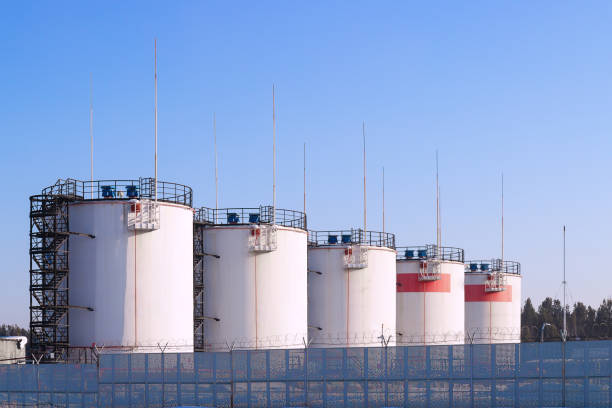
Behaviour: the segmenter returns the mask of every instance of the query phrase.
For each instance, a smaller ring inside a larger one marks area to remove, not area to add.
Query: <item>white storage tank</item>
[[[405,247],[397,248],[397,342],[402,345],[428,345],[463,344],[464,337],[464,250],[457,248],[429,245],[418,247]]]
[[[226,351],[230,348],[239,349],[276,349],[304,347],[304,343],[307,338],[307,238],[305,214],[297,211],[278,209],[274,212],[270,205],[257,208],[198,209],[196,216],[197,221],[205,223],[203,234],[204,260],[204,291],[203,295],[204,331],[204,349],[210,351]]]
[[[346,231],[309,231],[308,264],[308,307],[309,339],[312,347],[359,347],[380,346],[384,343],[395,346],[396,324],[395,289],[396,285],[395,268],[395,238],[394,234],[368,231],[364,233],[360,228]]]
[[[519,343],[521,336],[521,284],[520,263],[512,261],[502,261],[498,259],[466,262],[465,273],[465,328],[466,342],[481,343]]]
[[[106,180],[90,182],[74,182],[76,200],[69,204],[70,247],[69,266],[70,327],[69,332],[70,344],[74,347],[89,347],[95,345],[105,350],[143,352],[157,352],[161,346],[168,352],[193,352],[193,338],[192,221],[193,217],[191,188],[178,184],[157,181],[157,201],[155,201],[155,181],[149,177],[136,180]]]

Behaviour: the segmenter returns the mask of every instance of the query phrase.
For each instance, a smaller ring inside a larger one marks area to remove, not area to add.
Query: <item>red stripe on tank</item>
[[[450,292],[451,282],[450,274],[441,274],[441,278],[439,280],[429,281],[419,281],[418,278],[419,274],[415,273],[409,273],[405,274],[397,274],[397,293],[431,292]]]
[[[506,285],[506,290],[499,292],[485,292],[485,284],[473,284],[467,285],[466,283],[465,288],[465,302],[512,302],[512,285]]]

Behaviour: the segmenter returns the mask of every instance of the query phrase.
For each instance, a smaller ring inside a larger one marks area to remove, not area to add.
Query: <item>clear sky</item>
[[[3,178],[0,290],[0,322],[29,324],[28,197],[61,177],[89,179],[89,76],[93,77],[95,156],[95,178],[134,178],[153,175],[153,39],[158,37],[160,179],[192,185],[196,206],[214,206],[213,111],[217,118],[221,206],[255,206],[272,202],[272,83],[276,84],[278,207],[302,209],[302,148],[307,143],[309,226],[314,229],[346,228],[362,224],[362,165],[361,124],[365,120],[368,146],[368,228],[381,229],[381,168],[386,172],[386,231],[396,233],[398,245],[418,245],[435,241],[435,149],[439,149],[443,244],[465,248],[467,258],[491,258],[500,256],[500,174],[505,176],[506,258],[520,261],[524,272],[523,293],[538,302],[547,296],[561,296],[562,224],[568,224],[567,269],[571,300],[597,304],[612,291],[607,255],[611,254],[610,215],[612,60],[612,5],[608,2],[577,3],[544,1],[400,2],[62,2],[4,3],[0,16],[0,168]]]

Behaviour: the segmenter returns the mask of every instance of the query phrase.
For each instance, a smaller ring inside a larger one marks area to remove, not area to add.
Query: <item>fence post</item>
[[[270,364],[270,350],[265,350],[266,356],[266,394],[267,402],[268,406],[271,406],[270,382],[270,373],[271,369]],[[286,356],[285,360],[287,365],[288,359],[288,351],[285,351],[285,356]],[[285,388],[285,403],[287,403],[286,392],[286,385]],[[289,372],[285,371],[285,380],[287,377],[288,373]],[[250,404],[250,399],[249,401],[249,406]]]
[[[128,402],[131,408],[132,404],[132,394],[131,390],[132,376],[132,356],[130,353],[128,356],[128,375],[129,373],[128,380],[128,386],[127,384],[128,390]]]
[[[388,344],[386,341],[384,344],[384,353],[385,363],[384,382],[385,386],[384,390],[385,394],[385,406],[388,406],[388,377]]]
[[[144,378],[145,384],[145,405],[149,407],[149,386],[148,388],[149,382],[149,353],[144,353],[145,359],[145,366],[144,370],[145,374],[145,380]],[[98,362],[100,358],[99,356],[98,360]],[[99,373],[99,368],[98,371]]]
[[[368,407],[369,405],[369,393],[368,372],[368,358],[369,360],[368,352],[368,348],[364,346],[363,351],[364,363],[363,367],[364,387],[364,392],[365,406]]]
[[[607,373],[609,381],[609,403],[612,403],[612,341],[608,341],[609,348],[608,361],[608,371]]]
[[[429,407],[431,406],[431,394],[430,396],[431,390],[431,361],[430,346],[425,344],[425,356],[426,374],[426,378],[425,382],[426,388],[426,406]]]
[[[473,379],[474,375],[474,357],[473,353],[474,349],[474,345],[472,341],[469,348],[470,352],[470,398],[471,404],[470,404],[473,408],[474,404],[474,383]]]
[[[491,375],[490,373],[491,385],[491,391],[490,395],[491,399],[491,407],[497,407],[496,394],[496,355],[496,344],[490,344],[490,357],[491,361],[490,364]]]
[[[304,368],[304,376],[305,380],[304,387],[304,394],[305,406],[308,406],[308,386],[309,382],[308,377],[308,370],[309,352],[308,354],[310,342],[313,340],[311,340],[307,342],[303,337],[303,342],[305,347]]]
[[[519,408],[519,396],[520,398],[519,389],[520,365],[521,348],[520,350],[521,343],[517,343],[515,346],[515,353],[514,351],[515,358],[514,381],[514,407]]]
[[[454,359],[453,356],[453,350],[454,346],[449,344],[448,349],[448,356],[449,388],[449,407],[453,407],[454,406],[453,399],[453,379],[454,375],[453,364]]]
[[[542,376],[543,366],[542,351],[544,343],[540,342],[538,345],[538,396],[539,402],[538,406],[543,406],[543,401]]]
[[[562,347],[562,406],[565,407],[566,405],[566,371],[565,373],[566,367],[566,342],[564,337],[561,345]]]
[[[234,374],[233,357],[233,353],[234,343],[231,343],[233,344],[229,347],[230,359],[230,393],[231,391],[230,400],[230,407],[233,408],[234,406],[234,395],[235,391],[234,386]]]
[[[164,354],[165,350],[167,347],[168,343],[166,341],[166,344],[162,347],[159,342],[157,345],[158,347],[161,351],[161,361],[162,381],[162,402],[161,407],[165,406],[165,363]],[[113,360],[113,373],[114,371],[114,358]],[[113,392],[114,394],[114,389]]]

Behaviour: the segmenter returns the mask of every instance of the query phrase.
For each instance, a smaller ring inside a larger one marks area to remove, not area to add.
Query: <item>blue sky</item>
[[[523,294],[540,301],[547,296],[561,296],[562,224],[568,225],[568,277],[571,299],[596,305],[612,294],[607,257],[611,250],[609,185],[612,118],[612,51],[610,47],[612,7],[608,2],[578,3],[513,1],[512,2],[419,2],[128,2],[45,2],[4,4],[0,19],[0,169],[3,181],[0,287],[0,322],[28,325],[28,197],[60,177],[89,178],[89,75],[93,76],[95,163],[95,178],[131,178],[153,175],[153,38],[158,37],[159,107],[159,178],[193,186],[196,205],[214,206],[213,111],[217,117],[221,206],[253,206],[271,202],[272,156],[271,86],[276,84],[278,207],[302,209],[302,147],[307,142],[309,224],[313,229],[335,229],[361,225],[362,216],[361,123],[365,120],[368,145],[368,228],[381,229],[381,168],[386,172],[386,227],[402,245],[424,244],[435,240],[435,149],[439,149],[443,244],[465,248],[467,258],[491,258],[500,256],[500,173],[505,175],[506,258],[521,261],[524,274]]]

